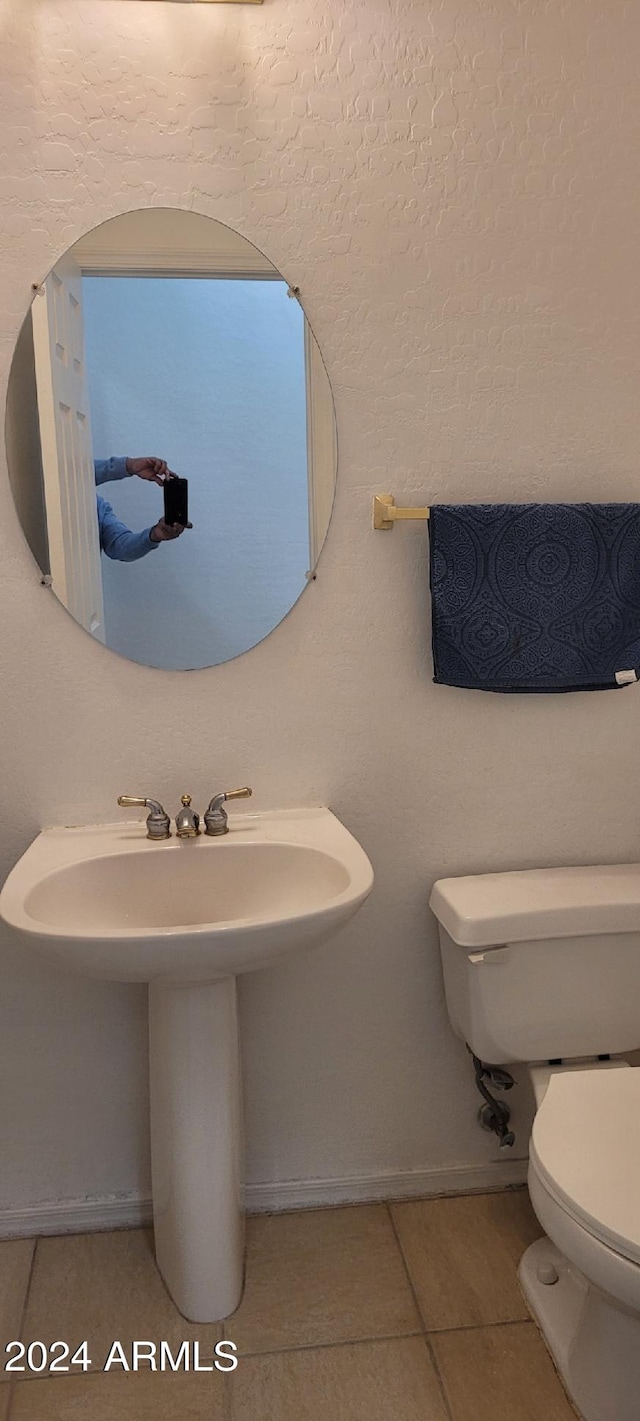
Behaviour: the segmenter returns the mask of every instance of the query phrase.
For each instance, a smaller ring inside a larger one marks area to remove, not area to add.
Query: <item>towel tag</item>
[[[631,669],[629,670],[623,670],[615,672],[615,679],[618,685],[624,685],[634,683],[639,679],[635,670]]]

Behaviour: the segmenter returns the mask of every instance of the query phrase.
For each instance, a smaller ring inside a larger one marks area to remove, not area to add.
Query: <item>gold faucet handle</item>
[[[147,797],[120,795],[117,802],[122,807],[148,807],[150,811],[146,822],[148,838],[161,839],[170,837],[170,819],[160,802]]]
[[[205,828],[205,834],[212,836],[217,836],[228,832],[228,826],[227,815],[222,806],[225,801],[233,799],[251,797],[252,789],[246,786],[232,791],[221,792],[213,797],[204,816]]]

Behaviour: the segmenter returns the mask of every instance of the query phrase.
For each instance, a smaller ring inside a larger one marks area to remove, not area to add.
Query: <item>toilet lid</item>
[[[568,1213],[603,1243],[629,1259],[640,1263],[640,1068],[565,1071],[552,1076],[533,1124],[530,1154],[533,1167]]]

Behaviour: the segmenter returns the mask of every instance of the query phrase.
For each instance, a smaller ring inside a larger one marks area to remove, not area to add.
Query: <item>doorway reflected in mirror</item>
[[[35,296],[17,345],[9,382],[6,429],[10,479],[24,532],[56,595],[85,629],[115,652],[151,666],[186,669],[218,664],[242,653],[267,636],[293,606],[313,572],[329,522],[336,478],[336,440],[333,402],[324,364],[297,297],[263,254],[228,227],[197,214],[165,209],[149,209],[110,220],[80,241],[57,264]],[[168,526],[163,517],[163,481],[173,473],[188,479],[190,527]]]

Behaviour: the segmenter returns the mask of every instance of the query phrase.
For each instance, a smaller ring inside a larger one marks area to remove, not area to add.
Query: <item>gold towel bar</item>
[[[398,519],[427,520],[430,515],[430,507],[396,508],[393,494],[374,495],[373,502],[373,527],[377,530],[391,530]]]

